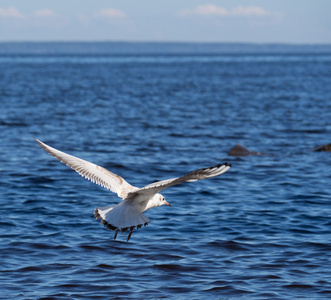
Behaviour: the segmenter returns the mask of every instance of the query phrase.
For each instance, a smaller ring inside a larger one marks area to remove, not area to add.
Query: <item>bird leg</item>
[[[114,240],[116,240],[116,239],[119,229],[117,229],[114,236]]]
[[[130,230],[130,232],[127,239],[127,243],[129,241],[131,236],[133,232],[134,227],[131,227]]]

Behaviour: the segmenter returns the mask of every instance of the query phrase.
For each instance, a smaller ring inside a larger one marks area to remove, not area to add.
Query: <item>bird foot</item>
[[[117,235],[119,231],[119,229],[117,229],[114,236],[114,240],[116,240]]]
[[[127,239],[127,243],[129,241],[133,232],[134,227],[133,225],[130,229],[130,232]]]

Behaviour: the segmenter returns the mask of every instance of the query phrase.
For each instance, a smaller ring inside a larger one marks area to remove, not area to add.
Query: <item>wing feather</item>
[[[193,182],[199,180],[210,178],[221,175],[230,169],[231,164],[225,163],[224,164],[220,164],[216,166],[207,168],[200,169],[189,173],[181,177],[175,178],[170,179],[157,182],[150,184],[136,191],[132,192],[127,195],[127,199],[137,195],[152,195],[157,193],[167,188],[181,183],[188,182]]]
[[[65,164],[70,167],[78,173],[83,177],[105,188],[110,190],[115,193],[121,198],[125,199],[128,193],[129,193],[139,189],[132,186],[128,183],[121,177],[113,173],[102,167],[81,159],[65,153],[58,150],[47,145],[36,139],[36,140],[41,147],[51,155],[55,157]]]

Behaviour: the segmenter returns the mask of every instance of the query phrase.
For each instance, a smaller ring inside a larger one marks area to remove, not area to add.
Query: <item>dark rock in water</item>
[[[242,156],[257,155],[261,155],[264,154],[260,152],[250,151],[246,148],[243,146],[239,144],[236,144],[230,151],[228,154],[228,155],[235,156]]]
[[[315,148],[314,151],[322,151],[331,152],[331,144],[326,144],[328,145],[325,145]]]

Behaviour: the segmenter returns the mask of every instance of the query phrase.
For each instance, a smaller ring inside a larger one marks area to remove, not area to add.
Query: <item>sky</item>
[[[130,41],[215,42],[246,42],[261,43],[322,44],[331,43],[331,0],[202,0],[75,0],[0,0],[0,41]]]

